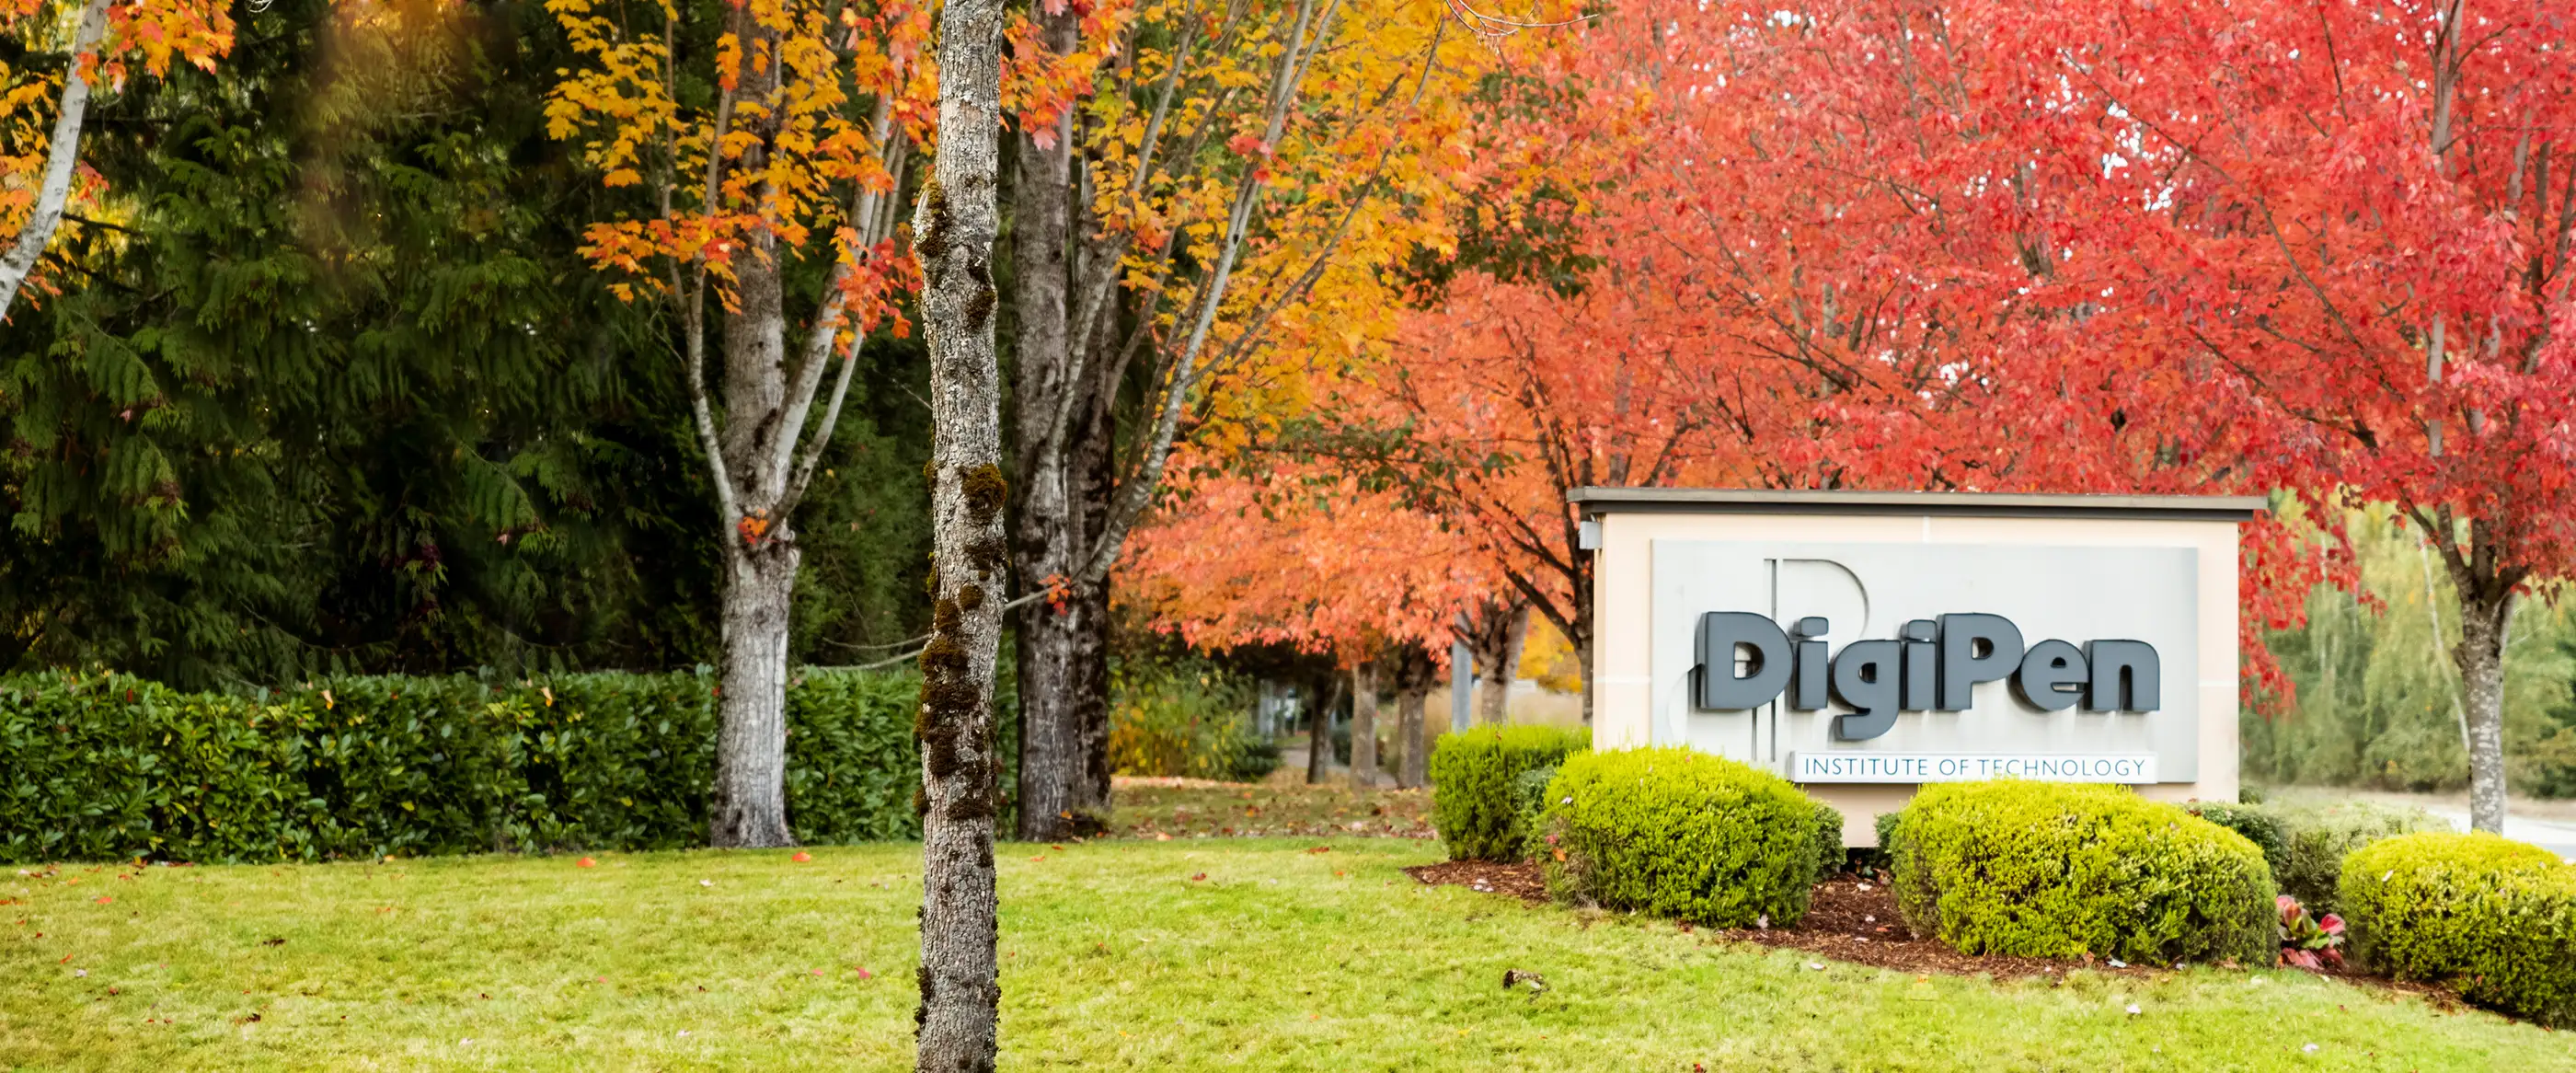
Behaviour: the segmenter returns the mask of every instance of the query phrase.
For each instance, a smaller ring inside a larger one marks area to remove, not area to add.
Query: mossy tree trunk
[[[1008,494],[1000,464],[1000,384],[992,321],[998,300],[991,269],[997,218],[999,63],[1003,8],[999,0],[950,0],[941,12],[939,138],[932,177],[915,212],[915,248],[925,280],[922,305],[932,364],[934,577],[933,636],[922,657],[924,681],[920,721],[924,785],[923,891],[916,1068],[943,1073],[993,1069],[998,1049],[998,926],[993,841],[999,789],[992,695],[1008,556],[1004,520]]]

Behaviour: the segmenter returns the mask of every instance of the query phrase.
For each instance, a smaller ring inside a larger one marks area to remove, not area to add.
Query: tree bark
[[[2472,600],[2471,592],[2462,591],[2462,637],[2452,654],[2461,675],[2467,719],[2472,828],[2476,830],[2501,833],[2506,813],[2507,791],[2503,736],[2503,640],[2512,595],[2508,589],[2500,598]]]
[[[1495,601],[1487,605],[1485,617],[1478,622],[1478,642],[1475,657],[1479,668],[1486,671],[1479,689],[1479,722],[1484,725],[1501,725],[1508,722],[1508,699],[1527,634],[1531,609],[1525,600],[1514,600],[1509,602]]]
[[[96,48],[104,33],[108,8],[107,0],[86,0],[77,27],[43,171],[28,218],[5,255],[0,255],[0,317],[5,317],[14,307],[14,298],[39,260],[60,222],[76,170],[79,146],[91,85],[83,73],[80,57]]]
[[[1353,669],[1354,713],[1351,728],[1351,754],[1350,781],[1355,787],[1374,788],[1378,777],[1378,761],[1376,745],[1376,720],[1378,708],[1377,667],[1375,661],[1361,660]]]
[[[1319,784],[1325,781],[1331,766],[1332,748],[1330,731],[1333,723],[1333,709],[1338,706],[1342,685],[1340,675],[1333,675],[1329,690],[1319,689],[1314,692],[1323,701],[1313,710],[1309,721],[1310,735],[1307,778],[1307,784]]]
[[[1425,724],[1428,693],[1435,682],[1437,668],[1428,652],[1416,643],[1402,647],[1396,670],[1398,705],[1397,748],[1401,750],[1396,773],[1396,783],[1399,788],[1417,788],[1427,784],[1427,759],[1428,737]]]
[[[783,290],[775,235],[755,230],[733,266],[735,304],[723,324],[723,401],[726,417],[719,440],[742,519],[720,536],[727,552],[722,605],[722,687],[716,775],[710,810],[710,844],[717,847],[762,848],[793,845],[784,794],[785,687],[790,609],[798,555],[783,498],[786,468],[777,441],[801,432],[781,421],[788,393]],[[746,74],[737,90],[746,99],[766,100],[778,95],[780,74],[774,66]],[[749,168],[762,167],[777,121],[758,117],[743,122],[738,130],[761,140],[742,162]],[[751,48],[777,35],[737,12],[733,26]]]
[[[992,322],[998,299],[990,269],[997,222],[999,63],[1003,10],[1000,0],[949,0],[941,13],[939,138],[932,177],[915,210],[915,251],[923,272],[922,312],[930,349],[933,420],[934,637],[922,655],[924,681],[920,719],[923,764],[924,854],[916,1068],[943,1073],[993,1069],[998,1051],[998,926],[993,845],[999,774],[991,703],[1008,556],[1004,518],[1009,492],[1000,469],[1000,385]]]
[[[1427,741],[1424,723],[1428,689],[1415,687],[1400,691],[1398,697],[1398,748],[1402,751],[1395,781],[1399,788],[1409,789],[1423,786],[1427,780]]]
[[[792,591],[800,554],[791,542],[767,542],[754,548],[729,539],[721,609],[722,644],[717,765],[711,805],[710,840],[715,847],[781,847],[796,844],[788,824],[783,777],[787,728],[784,697]]]
[[[1014,519],[1017,570],[1024,591],[1066,586],[1068,598],[1029,605],[1019,615],[1020,727],[1018,835],[1034,842],[1059,840],[1097,832],[1108,803],[1108,580],[1083,578],[1085,560],[1104,533],[1114,478],[1111,363],[1085,351],[1100,349],[1102,332],[1078,340],[1071,305],[1083,265],[1073,251],[1091,245],[1076,233],[1075,119],[1069,112],[1050,129],[1026,131],[1016,139],[1013,212],[1016,462],[1021,488]],[[1069,11],[1038,15],[1048,49],[1061,56],[1079,47],[1078,17]]]
[[[1103,830],[1108,778],[1107,735],[1108,662],[1105,626],[1111,610],[1105,585],[1073,589],[1060,604],[1042,599],[1021,608],[1018,657],[1021,737],[1017,831],[1022,840],[1045,841],[1088,836]],[[1035,591],[1044,583],[1030,578],[1022,583]]]

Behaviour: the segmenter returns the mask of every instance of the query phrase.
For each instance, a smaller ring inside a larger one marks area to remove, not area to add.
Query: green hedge
[[[2196,801],[2185,804],[2186,809],[2205,820],[2235,832],[2255,845],[2278,881],[2289,865],[2288,835],[2281,819],[2274,811],[2255,805]]]
[[[1580,754],[1566,760],[1547,791],[1549,803],[1543,817],[1547,884],[1553,896],[1619,910],[1636,910],[1716,927],[1787,926],[1802,918],[1823,867],[1819,836],[1827,810],[1777,776],[1722,757],[1677,747]],[[1838,852],[1842,846],[1839,815],[1833,817],[1831,841]]]
[[[2556,1027],[2576,1027],[2576,869],[2546,850],[2491,834],[2420,833],[2383,840],[2351,853],[2342,870],[2340,895],[2355,957],[2364,966],[2401,979],[2441,982],[2456,988],[2464,999]]]
[[[1814,810],[1813,822],[1813,836],[1817,860],[1817,881],[1841,872],[1849,861],[1850,853],[1845,841],[1845,820],[1841,812],[1821,802],[1810,799],[1810,803]]]
[[[1920,790],[1890,830],[1895,892],[1909,927],[1966,953],[2050,957],[2093,955],[2156,963],[2232,959],[2248,964],[2270,964],[2275,936],[2272,878],[2260,851],[2243,837],[2171,805],[2147,801],[2123,787],[2015,781],[1937,784]]]
[[[712,674],[645,675],[603,673],[494,684],[469,676],[348,678],[317,682],[311,688],[240,696],[184,693],[122,675],[38,675],[0,680],[0,861],[148,858],[213,862],[580,848],[652,849],[703,845],[717,718]],[[917,837],[918,758],[911,731],[919,683],[914,675],[807,671],[790,687],[787,781],[791,823],[800,841],[824,843]]]
[[[1440,736],[1429,760],[1428,773],[1434,787],[1433,819],[1452,860],[1518,860],[1522,841],[1514,792],[1515,782],[1524,771],[1558,765],[1569,755],[1588,748],[1589,738],[1585,732],[1544,726],[1515,726],[1496,728],[1479,728]]]
[[[2351,802],[2322,806],[2265,805],[2262,810],[2276,819],[2282,828],[2285,844],[2283,863],[2274,865],[2281,892],[2294,896],[2316,916],[2341,911],[2339,889],[2345,860],[2352,852],[2383,840],[2409,834],[2453,831],[2450,823],[2420,808],[2381,805],[2365,802]]]
[[[1514,824],[1510,836],[1514,845],[1513,860],[1529,859],[1539,854],[1543,815],[1549,803],[1547,792],[1559,768],[1553,765],[1526,770],[1515,778],[1513,785]]]

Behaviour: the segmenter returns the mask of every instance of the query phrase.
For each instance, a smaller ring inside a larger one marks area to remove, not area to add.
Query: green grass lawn
[[[1235,839],[1171,839],[1002,847],[1005,1067],[1486,1070],[1895,1069],[2547,1069],[2576,1067],[2576,1038],[2289,972],[2192,971],[2141,984],[2076,973],[2063,984],[1911,976],[1716,943],[1670,926],[1413,884],[1399,868],[1438,859],[1437,843],[1392,839]],[[491,857],[285,867],[63,868],[54,876],[0,876],[0,1067],[53,1069],[902,1067],[908,1064],[918,876],[915,846],[818,848],[806,864],[781,851],[612,854],[583,869],[570,857]],[[1500,978],[1511,967],[1543,973],[1549,991],[1505,993]]]

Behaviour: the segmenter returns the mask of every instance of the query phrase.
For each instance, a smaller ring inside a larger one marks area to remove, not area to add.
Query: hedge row
[[[2247,964],[2270,964],[2275,947],[2272,875],[2260,849],[2243,837],[2173,805],[2147,801],[2124,787],[2015,781],[1926,785],[1885,829],[1898,902],[1909,927],[1966,953],[2044,957],[2099,956],[2158,963],[2234,960]]]
[[[28,676],[0,680],[0,861],[152,858],[199,861],[296,860],[510,850],[677,848],[704,844],[717,719],[714,676],[701,672],[648,675],[594,673],[497,684],[468,676],[348,678],[318,682],[307,689],[240,695],[182,693],[126,675]],[[828,843],[917,837],[918,756],[912,732],[919,680],[913,675],[806,670],[789,689],[787,787],[791,825],[800,841]]]

